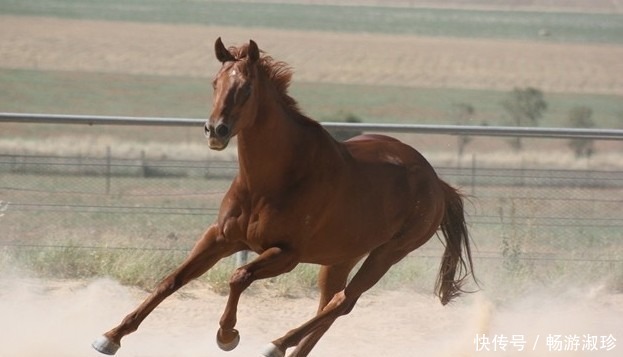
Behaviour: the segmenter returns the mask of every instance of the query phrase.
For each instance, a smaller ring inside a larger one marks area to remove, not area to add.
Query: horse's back
[[[436,178],[434,170],[428,161],[417,150],[395,138],[388,136],[376,134],[365,134],[349,139],[343,143],[347,149],[349,153],[357,162],[365,164],[376,164],[380,165],[387,164],[398,166],[412,171],[417,170],[423,175],[430,175]]]
[[[354,180],[359,182],[362,196],[368,196],[372,202],[377,202],[378,208],[368,208],[374,211],[383,210],[383,215],[388,219],[399,221],[405,221],[424,205],[436,205],[444,195],[441,181],[428,161],[414,148],[392,137],[376,134],[372,135],[363,135],[344,142],[346,148],[353,161]],[[423,212],[418,212],[419,216]]]

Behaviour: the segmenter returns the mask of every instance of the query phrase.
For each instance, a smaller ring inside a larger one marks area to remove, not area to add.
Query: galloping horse
[[[295,100],[286,93],[292,73],[288,66],[264,54],[253,40],[243,46],[226,48],[219,37],[215,44],[216,58],[223,64],[214,81],[213,111],[204,128],[210,149],[224,150],[232,137],[237,136],[239,172],[222,201],[217,221],[208,228],[181,265],[161,282],[149,297],[117,326],[96,340],[92,346],[103,354],[114,354],[119,350],[121,338],[137,329],[140,323],[168,296],[215,265],[220,259],[243,250],[253,250],[259,257],[234,271],[230,281],[230,292],[217,335],[217,345],[228,352],[238,345],[240,337],[236,329],[237,307],[242,292],[255,280],[273,277],[290,271],[300,263],[321,264],[319,276],[320,300],[316,316],[268,345],[261,355],[267,357],[284,357],[288,348],[295,347],[290,357],[306,356],[338,317],[350,313],[361,295],[377,283],[386,272],[409,253],[423,245],[440,229],[445,239],[445,248],[436,285],[436,293],[444,305],[463,291],[462,286],[466,278],[473,274],[471,254],[461,195],[438,177],[426,159],[413,148],[393,138],[379,135],[364,135],[339,143],[317,122],[302,114]],[[349,281],[349,272],[364,258],[362,265]]]

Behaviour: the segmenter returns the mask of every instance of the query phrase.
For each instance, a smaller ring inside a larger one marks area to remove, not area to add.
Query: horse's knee
[[[235,270],[230,279],[229,283],[231,291],[242,291],[250,285],[252,281],[252,274],[246,269],[242,267]]]

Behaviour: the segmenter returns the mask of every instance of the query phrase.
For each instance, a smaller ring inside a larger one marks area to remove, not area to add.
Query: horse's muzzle
[[[226,148],[228,144],[231,137],[231,132],[230,128],[226,124],[220,123],[215,126],[217,127],[212,126],[209,122],[206,122],[204,126],[204,134],[208,140],[208,144],[211,149],[216,150],[222,150]]]

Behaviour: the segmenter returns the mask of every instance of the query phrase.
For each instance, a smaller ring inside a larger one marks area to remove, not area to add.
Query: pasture
[[[408,6],[401,0],[375,6],[364,0],[323,2],[306,0],[282,4],[272,1],[223,2],[213,1],[0,1],[0,111],[206,118],[211,110],[211,77],[219,66],[212,53],[212,42],[220,35],[228,43],[242,43],[252,38],[273,57],[287,62],[295,68],[291,92],[306,113],[318,120],[339,120],[351,113],[367,122],[456,124],[455,105],[469,103],[476,109],[468,124],[508,125],[508,119],[500,103],[512,88],[534,86],[544,91],[548,106],[540,126],[567,126],[570,109],[579,105],[591,107],[597,128],[622,128],[623,118],[623,28],[623,14],[608,1],[584,2],[536,1],[516,12],[484,0],[467,7],[451,0],[438,2],[436,7]],[[623,144],[617,141],[595,142],[596,152],[589,158],[575,158],[564,140],[525,139],[522,151],[512,151],[505,139],[473,138],[459,157],[456,137],[402,134],[398,136],[418,149],[438,168],[440,175],[466,192],[471,233],[475,243],[475,268],[483,289],[444,309],[431,296],[442,248],[435,238],[402,262],[333,329],[317,349],[317,356],[413,355],[414,350],[431,357],[480,356],[473,341],[476,335],[523,335],[535,350],[516,353],[522,356],[542,356],[553,351],[544,341],[550,335],[615,337],[620,351],[623,278],[621,233]],[[0,354],[38,356],[61,351],[67,356],[85,356],[90,340],[134,306],[155,283],[182,260],[198,236],[213,221],[218,204],[235,170],[235,150],[217,154],[209,152],[199,128],[178,128],[1,124],[0,129],[0,295],[0,315],[16,327],[1,332],[8,340]],[[123,356],[218,355],[213,339],[234,261],[227,258],[197,282],[168,300],[122,348]],[[288,275],[255,284],[241,302],[241,346],[231,356],[255,354],[264,343],[311,316],[315,307],[315,267],[302,265]],[[562,355],[601,356],[613,352],[601,350],[588,353],[558,352]],[[67,322],[63,330],[41,319],[41,315]]]
[[[210,80],[204,77],[141,75],[55,71],[40,71],[17,69],[0,69],[0,81],[6,84],[2,109],[7,112],[23,112],[23,102],[31,103],[30,112],[39,113],[51,113],[150,116],[204,118],[209,115],[211,94]],[[508,125],[501,103],[507,92],[488,89],[430,88],[385,85],[308,82],[298,82],[297,72],[291,89],[292,95],[299,100],[300,106],[311,116],[321,121],[340,121],[344,113],[352,113],[366,122],[395,123],[457,124],[452,114],[453,106],[459,103],[472,103],[477,111],[470,124]],[[583,105],[593,108],[598,128],[621,128],[621,97],[617,95],[578,93],[545,93],[549,107],[541,126],[562,127],[568,126],[568,113],[574,106]],[[19,125],[5,124],[15,130],[19,130]],[[172,138],[159,137],[158,140],[171,142]],[[51,127],[56,134],[64,129]],[[109,131],[115,128],[104,128]]]

